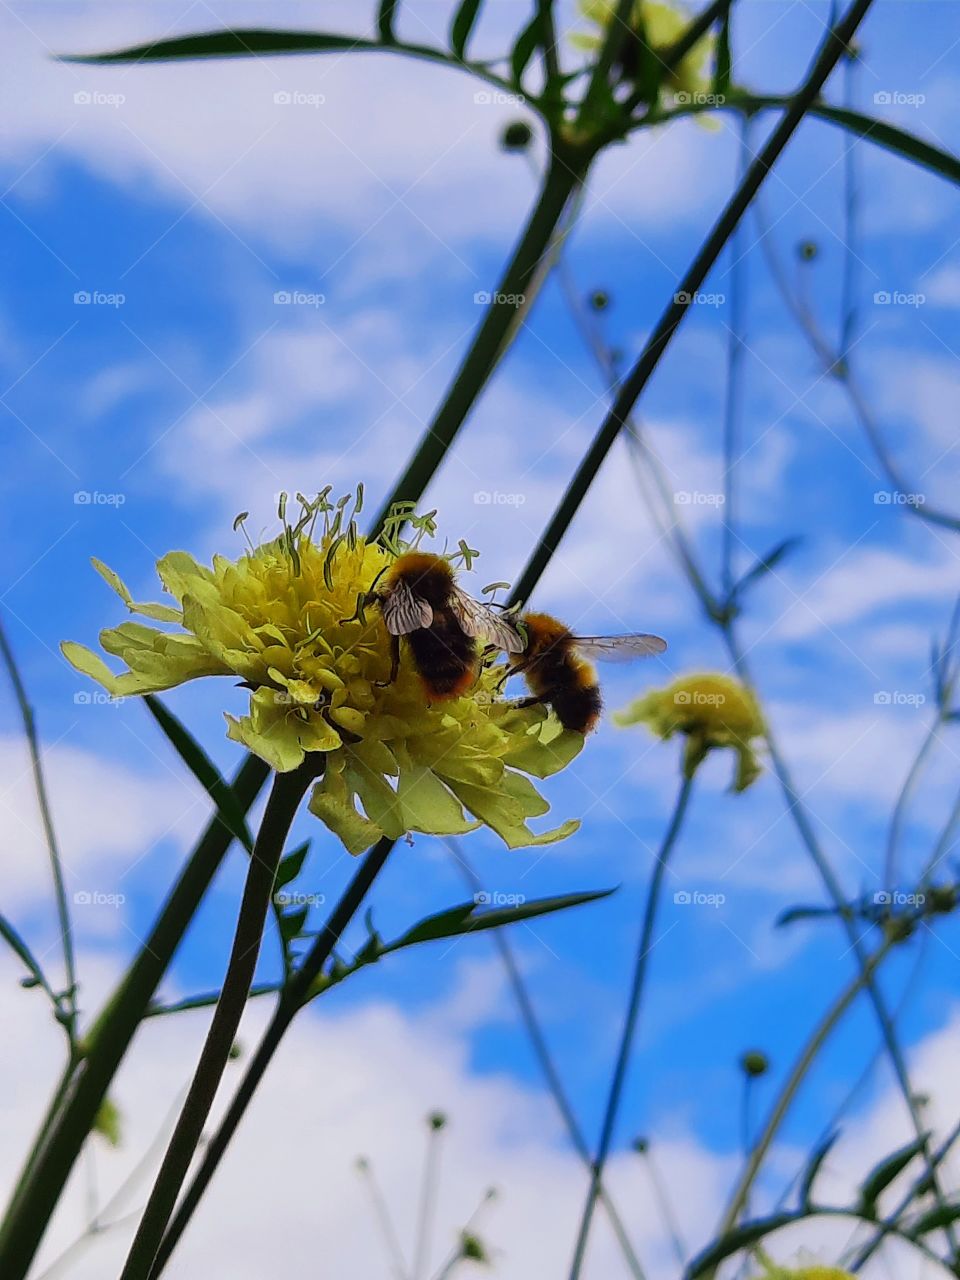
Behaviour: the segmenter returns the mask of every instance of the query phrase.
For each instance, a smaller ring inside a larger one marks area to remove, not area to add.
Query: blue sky
[[[63,637],[89,642],[120,613],[88,561],[100,556],[143,598],[155,597],[153,561],[169,548],[240,553],[230,521],[242,509],[267,529],[278,491],[366,483],[372,509],[412,450],[481,313],[473,294],[491,288],[534,187],[524,160],[498,152],[497,133],[517,108],[477,103],[469,79],[378,57],[95,69],[53,63],[48,51],[109,48],[163,33],[245,24],[318,25],[315,6],[246,4],[43,6],[8,13],[0,300],[0,373],[4,387],[3,607],[46,746],[71,887],[124,893],[122,909],[76,914],[83,954],[106,972],[131,954],[206,810],[141,707],[76,703],[83,686],[57,653]],[[743,562],[793,535],[801,545],[754,594],[742,627],[768,708],[826,847],[850,894],[876,890],[891,801],[929,722],[929,636],[944,629],[960,580],[953,538],[875,494],[890,490],[839,389],[827,381],[777,296],[749,218],[743,228],[749,303],[741,465]],[[705,767],[670,888],[724,893],[721,908],[666,907],[619,1140],[641,1131],[688,1142],[721,1161],[738,1146],[739,1053],[756,1045],[772,1055],[771,1086],[852,966],[838,928],[825,924],[773,928],[782,908],[822,897],[769,772],[745,797],[725,794],[732,762],[716,758]],[[509,853],[481,834],[464,846],[490,890],[534,895],[619,884],[614,899],[512,935],[563,1073],[588,1132],[599,1122],[648,872],[676,788],[677,749],[605,725],[566,775],[546,786],[558,818],[584,817],[577,837],[551,850]],[[929,503],[955,502],[960,278],[955,249],[958,195],[950,185],[866,144],[858,145],[857,373],[893,453]],[[602,415],[602,387],[552,281],[427,496],[446,535],[480,548],[482,582],[514,576]],[[722,115],[715,133],[688,122],[640,136],[600,160],[568,260],[581,289],[609,288],[608,338],[629,355],[637,351],[730,188],[737,162],[736,122]],[[671,642],[664,660],[613,672],[604,685],[610,709],[676,673],[727,662],[643,508],[625,447],[617,445],[535,598],[588,632],[654,629]],[[331,1018],[358,1017],[385,1004],[413,1019],[436,1010],[463,1053],[463,1078],[514,1082],[531,1098],[540,1081],[485,939],[398,956],[331,996]],[[855,103],[960,152],[953,49],[960,37],[955,5],[881,0],[863,27]],[[675,492],[718,493],[728,305],[694,308],[639,406]],[[764,189],[763,210],[777,251],[825,327],[835,333],[840,296],[843,134],[808,121]],[[738,78],[762,90],[784,91],[802,76],[827,6],[778,0],[743,0],[735,33]],[[467,895],[448,852],[425,838],[397,850],[371,901],[385,935]],[[784,1132],[798,1146],[815,1134],[875,1048],[874,1024],[861,1009],[836,1038]],[[43,951],[56,941],[43,868],[21,776],[6,842],[12,915]],[[928,941],[903,1036],[913,1046],[950,1030],[960,933],[949,924]],[[214,985],[223,963],[242,866],[234,859],[177,962],[169,989],[184,993]],[[904,882],[921,864],[956,792],[957,743],[948,730],[911,811],[903,847]],[[237,764],[220,715],[244,700],[226,681],[170,695],[169,701],[225,770]],[[297,829],[315,839],[303,886],[334,898],[352,866],[306,818]],[[721,512],[706,501],[682,508],[707,564],[716,571]],[[448,6],[430,1],[402,7],[411,39],[443,34]],[[477,43],[499,49],[515,18],[510,5],[491,3]],[[915,946],[886,973],[893,1000],[916,962]],[[3,752],[17,761],[15,705],[5,695]],[[351,7],[329,5],[330,28],[362,29]],[[276,305],[279,290],[324,296],[322,304]],[[729,297],[729,253],[706,286]],[[481,490],[521,495],[520,504],[477,504]],[[276,105],[277,92],[323,97],[317,105]],[[865,1115],[887,1087],[883,1071],[860,1102]],[[800,269],[794,246],[813,239],[818,258]],[[920,304],[875,302],[882,293],[923,296]]]

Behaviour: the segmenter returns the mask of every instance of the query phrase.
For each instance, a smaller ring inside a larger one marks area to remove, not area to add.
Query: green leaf
[[[220,820],[249,853],[253,851],[253,840],[246,822],[245,811],[232,788],[183,724],[155,696],[147,695],[144,700],[148,708],[184,763],[205,789],[216,806]]]
[[[460,60],[464,59],[466,45],[479,12],[482,0],[462,0],[454,16],[450,31],[450,45],[456,57]]]
[[[160,40],[99,54],[62,56],[61,61],[100,64],[191,59],[333,52],[367,51],[379,48],[378,42],[347,35],[307,31],[249,28],[207,32]]]
[[[308,912],[308,906],[303,906],[281,914],[277,918],[284,947],[301,934]]]
[[[934,146],[913,134],[873,117],[845,108],[832,106],[821,101],[811,105],[809,114],[852,132],[955,183],[960,183],[960,159],[952,154]],[[728,95],[727,105],[751,111],[773,107],[778,108],[787,106],[792,100],[788,97],[745,94]]]
[[[734,589],[734,594],[739,594],[743,589],[773,570],[780,561],[802,541],[799,537],[789,537],[776,545],[772,550],[762,557],[740,578]]]
[[[396,9],[398,8],[399,0],[381,0],[377,21],[378,30],[381,40],[387,43],[395,43],[394,25]]]
[[[800,1184],[798,1196],[800,1207],[806,1211],[812,1207],[812,1194],[815,1181],[827,1156],[840,1136],[840,1130],[834,1130],[814,1150],[807,1164]]]
[[[10,921],[0,913],[0,936],[6,941],[28,970],[31,976],[31,986],[40,985],[50,994],[51,989],[39,964],[28,945]]]
[[[110,1146],[116,1148],[121,1145],[121,1114],[115,1103],[107,1096],[102,1102],[93,1123],[93,1130],[104,1138]]]
[[[518,91],[522,91],[522,79],[525,71],[537,48],[543,41],[540,16],[538,12],[523,29],[515,42],[511,55],[511,64],[512,80]]]
[[[599,891],[590,891],[534,900],[520,904],[480,911],[475,901],[464,903],[426,918],[384,949],[384,954],[422,942],[459,936],[530,919],[608,897],[616,890],[610,889]]]
[[[948,1226],[960,1219],[960,1201],[936,1206],[925,1213],[912,1224],[907,1234],[912,1238],[917,1238],[932,1231]]]
[[[916,1156],[923,1152],[929,1139],[929,1133],[924,1133],[899,1149],[875,1166],[862,1185],[860,1193],[860,1211],[865,1217],[875,1218],[877,1213],[877,1203],[881,1194],[899,1175]]]
[[[713,86],[713,93],[725,97],[730,87],[732,66],[730,36],[730,7],[725,12],[717,42],[715,71]]]
[[[697,1276],[713,1270],[728,1257],[753,1245],[766,1236],[786,1225],[811,1215],[801,1211],[785,1211],[765,1218],[745,1223],[729,1232],[692,1260],[685,1273],[685,1280],[694,1280]]]
[[[278,867],[274,883],[274,892],[282,888],[296,878],[300,874],[306,856],[310,847],[310,841],[306,841],[282,859]]]

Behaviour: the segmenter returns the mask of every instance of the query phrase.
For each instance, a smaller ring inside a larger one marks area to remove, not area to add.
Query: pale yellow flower
[[[690,777],[711,749],[729,748],[737,753],[737,766],[733,787],[735,791],[744,791],[762,771],[752,745],[764,732],[763,719],[753,694],[738,681],[719,673],[706,673],[683,677],[661,690],[654,691],[638,699],[612,718],[623,727],[642,722],[663,740],[679,733],[687,738],[683,770]]]
[[[381,543],[365,541],[351,519],[341,533],[343,509],[324,503],[306,504],[299,524],[234,560],[217,556],[209,569],[184,552],[171,552],[157,563],[159,578],[175,604],[137,604],[117,575],[95,560],[94,565],[132,612],[175,631],[132,620],[100,633],[101,648],[126,664],[126,670],[114,674],[101,657],[81,645],[67,641],[61,648],[72,665],[118,697],[158,692],[210,674],[238,678],[250,691],[247,715],[226,715],[229,736],[282,773],[298,768],[307,753],[325,753],[324,773],[313,792],[309,808],[356,853],[384,835],[396,839],[411,831],[456,835],[486,824],[511,847],[548,843],[569,836],[580,824],[571,821],[535,835],[526,820],[546,814],[549,807],[527,775],[542,778],[564,767],[581,750],[582,736],[557,729],[541,708],[517,709],[496,696],[497,673],[486,667],[466,695],[430,704],[417,674],[405,660],[394,683],[384,684],[391,670],[387,636],[378,608],[358,612],[357,604],[394,557]],[[315,542],[307,527],[318,512],[324,515],[324,532]]]

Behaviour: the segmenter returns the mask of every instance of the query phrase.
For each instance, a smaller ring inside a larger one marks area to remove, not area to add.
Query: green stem
[[[508,299],[526,295],[570,197],[585,175],[593,152],[555,143],[538,200],[471,344],[441,404],[425,432],[414,455],[374,522],[374,529],[379,531],[393,503],[420,499],[498,361],[516,314],[516,305]]]
[[[368,852],[351,882],[284,993],[220,1125],[210,1142],[205,1146],[203,1158],[178,1207],[164,1236],[148,1279],[157,1280],[197,1207],[231,1140],[255,1092],[295,1015],[308,999],[311,987],[386,861],[393,847],[394,841],[383,839]]]
[[[504,931],[492,930],[492,940],[502,959],[519,1011],[536,1059],[575,1149],[588,1171],[592,1172],[593,1164],[590,1150],[558,1071],[515,957],[512,946]],[[631,1243],[621,1216],[605,1184],[601,1181],[599,1195],[628,1268],[635,1280],[646,1280],[643,1268]],[[482,888],[479,878],[454,838],[449,838],[446,842],[471,890]]]
[[[0,1274],[6,1280],[24,1280],[55,1207],[117,1069],[178,946],[234,837],[218,815],[214,815],[164,906],[140,952],[83,1043],[84,1054],[61,1108],[52,1105],[47,1115],[57,1114],[53,1124],[44,1123],[49,1137],[18,1181],[18,1188],[0,1229]],[[247,757],[232,784],[244,812],[249,809],[267,777],[267,766],[253,756]]]
[[[76,992],[77,980],[72,928],[66,895],[61,856],[52,818],[33,711],[12,650],[3,627],[0,624],[0,652],[14,691],[28,745],[35,791],[51,869],[66,978],[66,988],[63,995],[56,1003],[58,1020],[64,1025],[71,1047],[71,1055],[75,1053],[77,1011]]]
[[[665,874],[685,817],[692,789],[693,777],[684,775],[679,788],[672,816],[656,859],[651,878],[635,963],[634,971],[616,1064],[608,1095],[598,1148],[586,1201],[582,1214],[569,1280],[579,1280],[593,1216],[614,1132],[641,1005],[656,920]]]
[[[874,971],[894,943],[888,939],[873,954],[828,1010],[800,1052],[772,1108],[762,1131],[752,1149],[732,1195],[715,1238],[720,1239],[736,1227],[762,1163],[774,1140],[802,1082],[831,1034],[871,978]]]
[[[888,893],[892,893],[895,887],[897,872],[897,854],[905,816],[931,752],[937,742],[943,716],[939,713],[931,724],[912,763],[897,797],[889,825],[885,857],[883,883]]]
[[[820,91],[874,0],[855,0],[840,23],[825,37],[809,74],[799,91],[791,99],[781,120],[743,178],[697,254],[630,373],[621,386],[618,395],[566,491],[552,519],[516,585],[514,595],[521,600],[526,597],[567,530],[591,484],[632,409],[660,361],[680,324],[733,231]]]
[[[229,962],[220,995],[189,1090],[121,1275],[121,1280],[145,1280],[150,1273],[165,1230],[199,1142],[229,1057],[253,980],[276,873],[291,826],[304,795],[318,773],[317,759],[308,756],[296,771],[276,775],[250,859]]]

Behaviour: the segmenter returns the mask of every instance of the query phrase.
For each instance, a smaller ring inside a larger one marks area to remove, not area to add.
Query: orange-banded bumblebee
[[[400,636],[406,638],[414,664],[428,695],[434,700],[450,699],[462,693],[476,680],[479,664],[478,640],[508,652],[520,653],[524,642],[513,624],[464,592],[457,583],[454,569],[447,559],[434,554],[412,551],[399,555],[383,576],[383,585],[370,594],[378,604],[391,640],[391,671],[388,683],[395,679],[399,670]]]
[[[587,659],[621,661],[663,653],[667,646],[666,641],[655,635],[646,634],[582,637],[574,635],[565,625],[549,615],[540,613],[525,613],[520,620],[527,637],[524,651],[508,661],[509,674],[523,674],[532,696],[520,701],[522,707],[544,702],[551,707],[563,727],[585,734],[595,727],[602,709],[602,701],[596,671]]]

